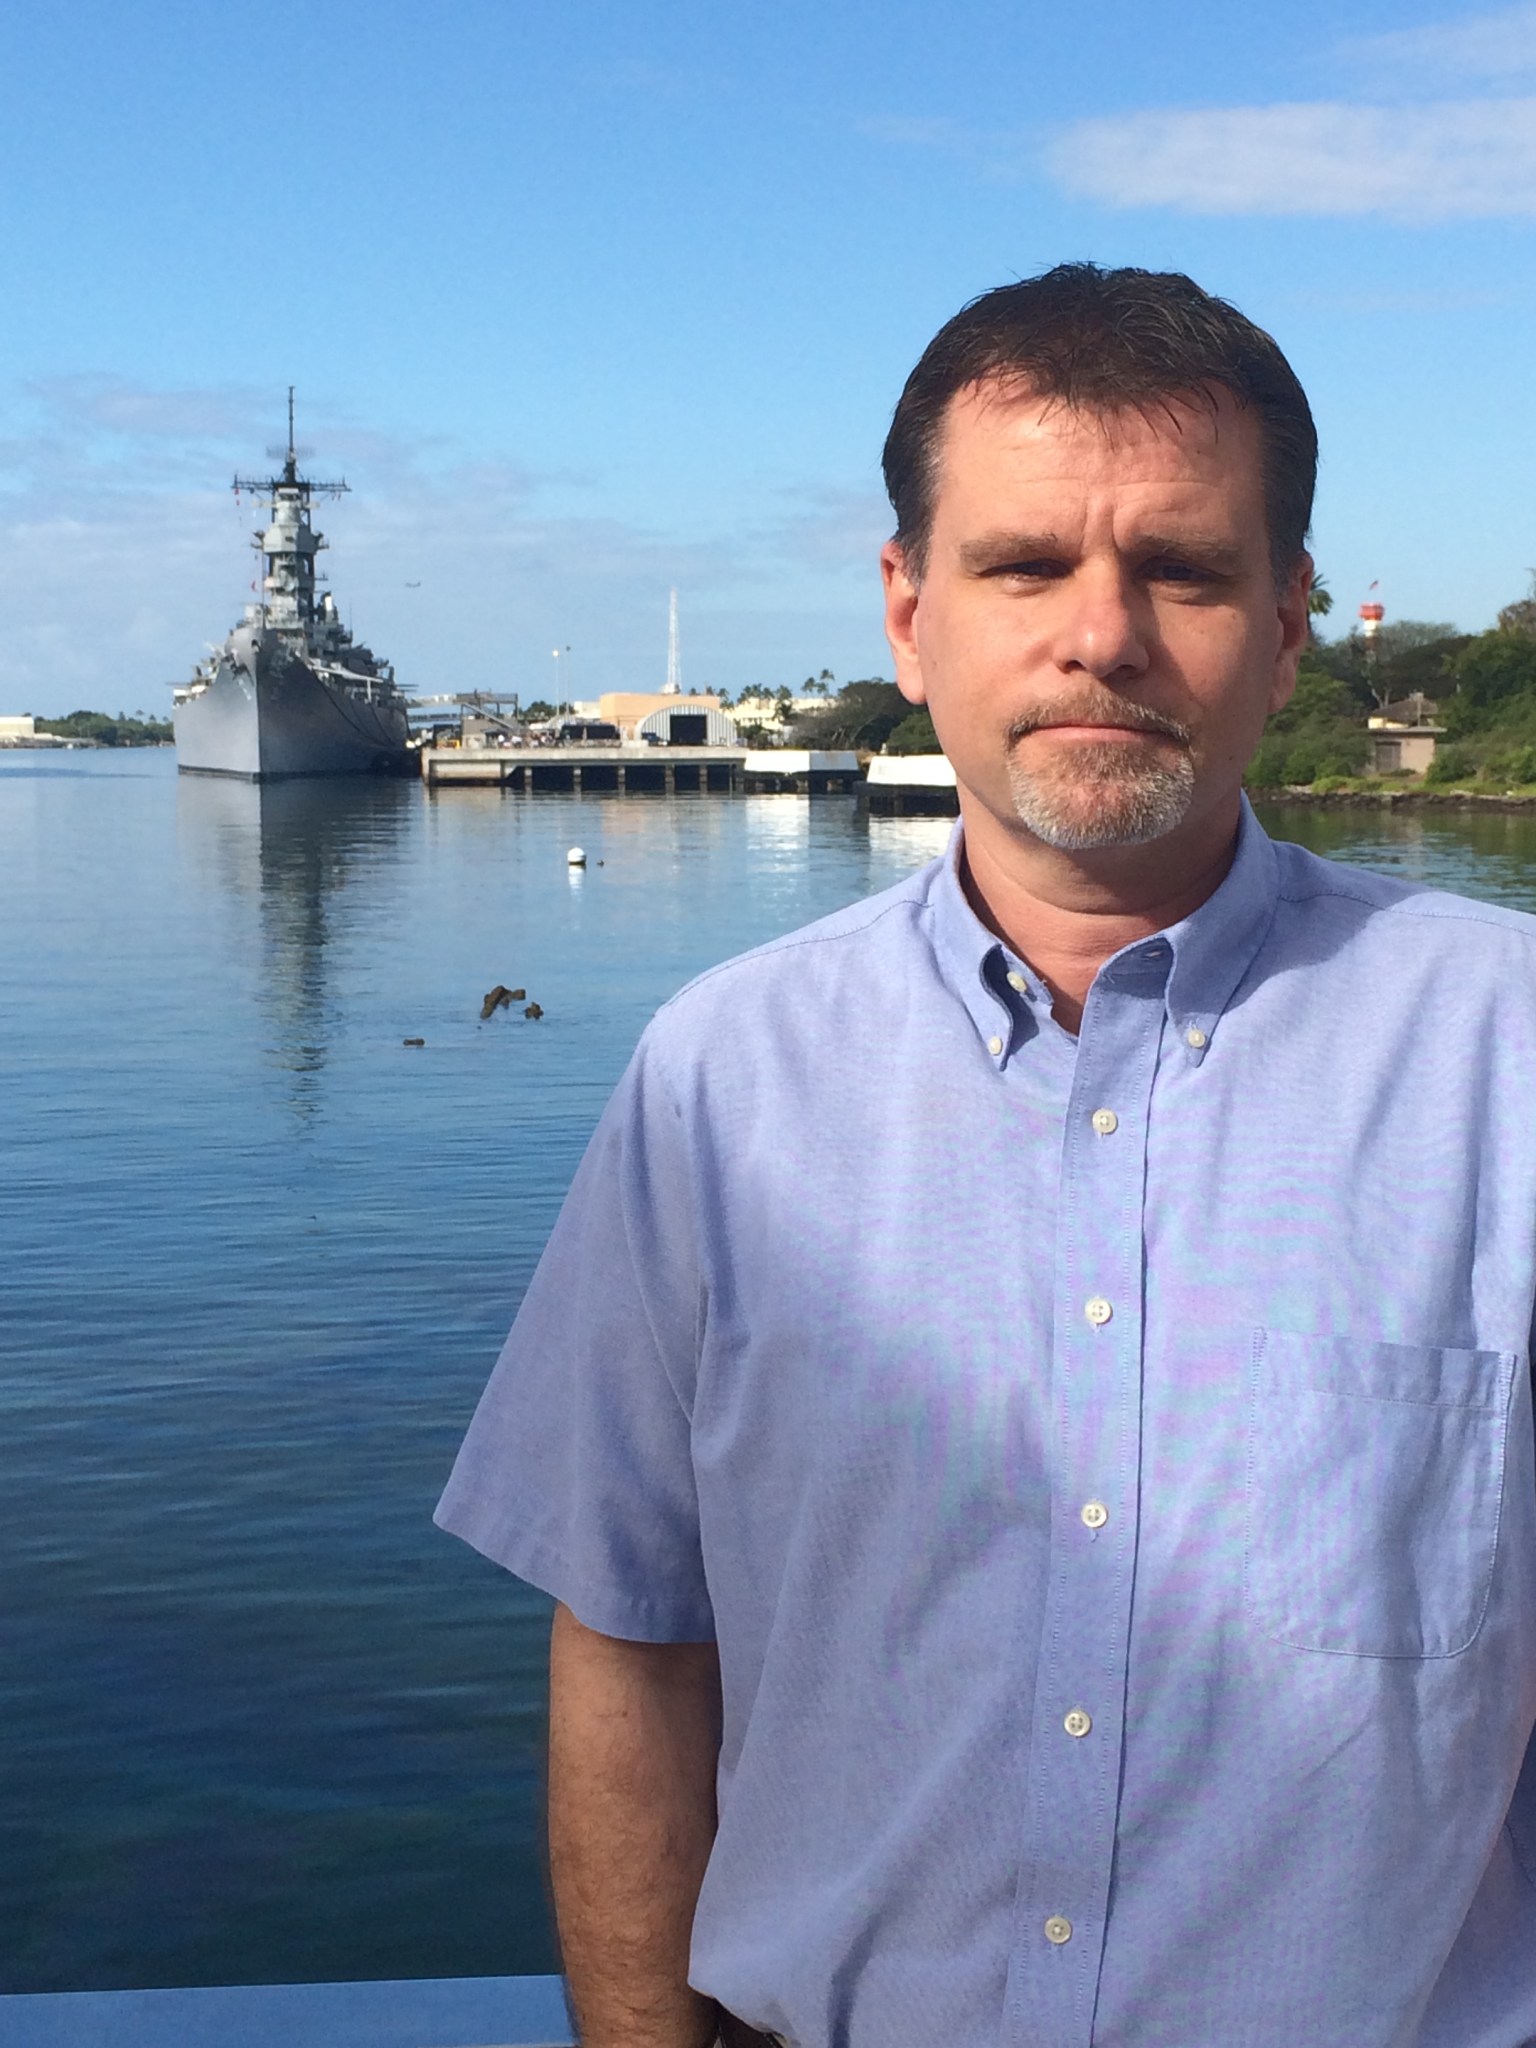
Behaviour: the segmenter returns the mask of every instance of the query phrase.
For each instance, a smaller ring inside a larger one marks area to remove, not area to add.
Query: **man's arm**
[[[649,1644],[619,1640],[588,1629],[564,1607],[557,1606],[551,1642],[549,1781],[550,1866],[565,1971],[584,2048],[705,2048],[714,2039],[717,2008],[686,1984],[693,1911],[715,1830],[715,1776],[720,1737],[720,1668],[713,1643]]]

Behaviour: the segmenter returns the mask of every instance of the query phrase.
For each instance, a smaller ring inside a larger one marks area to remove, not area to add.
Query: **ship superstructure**
[[[253,539],[263,566],[258,582],[260,600],[246,605],[242,620],[174,695],[173,717],[179,767],[184,771],[227,774],[262,780],[286,776],[391,772],[407,767],[408,707],[389,664],[352,638],[317,570],[316,557],[328,544],[310,522],[311,499],[348,491],[346,482],[317,483],[299,475],[290,388],[288,445],[281,475],[263,479],[235,478],[234,490],[268,500],[269,522]]]

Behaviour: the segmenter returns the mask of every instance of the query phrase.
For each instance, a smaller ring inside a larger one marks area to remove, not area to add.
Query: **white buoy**
[[[569,867],[585,867],[587,857],[584,850],[578,846],[569,847],[566,858]]]

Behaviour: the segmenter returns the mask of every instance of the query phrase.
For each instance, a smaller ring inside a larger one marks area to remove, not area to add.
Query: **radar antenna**
[[[295,386],[288,389],[288,428],[286,452],[270,446],[267,452],[274,457],[284,453],[284,466],[280,477],[263,479],[235,476],[232,487],[238,496],[242,491],[271,498],[278,489],[296,489],[302,493],[306,505],[312,496],[337,497],[350,491],[345,479],[337,481],[315,482],[299,477],[295,425]]]

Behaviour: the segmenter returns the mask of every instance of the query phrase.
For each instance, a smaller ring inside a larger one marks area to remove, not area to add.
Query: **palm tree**
[[[1324,576],[1316,574],[1313,579],[1309,593],[1307,606],[1309,618],[1317,618],[1327,616],[1333,608],[1333,597]]]

